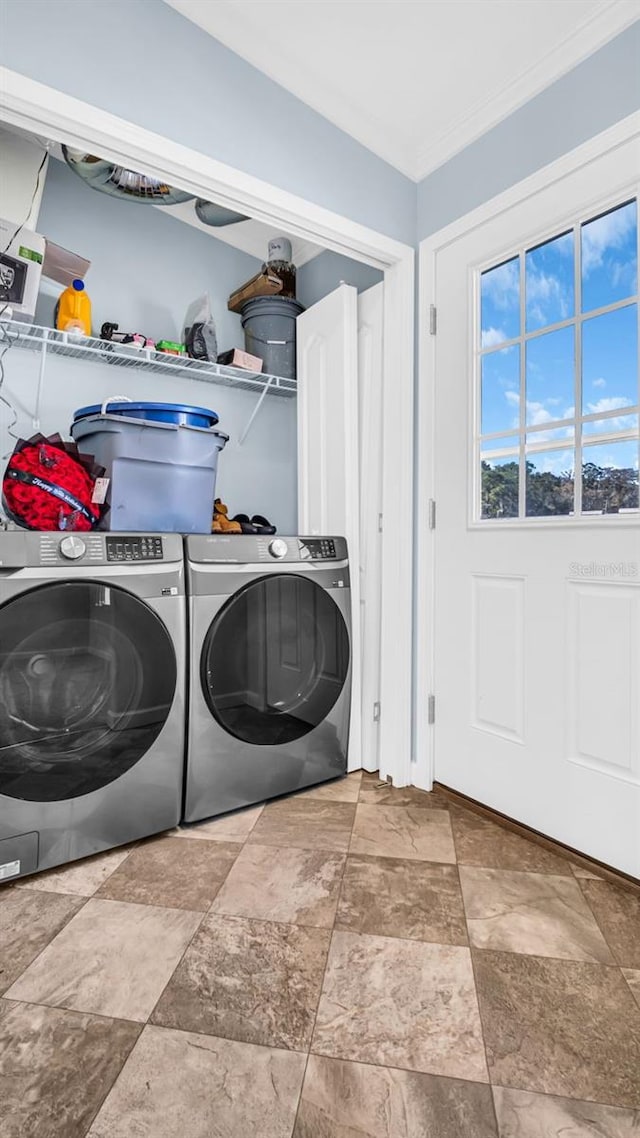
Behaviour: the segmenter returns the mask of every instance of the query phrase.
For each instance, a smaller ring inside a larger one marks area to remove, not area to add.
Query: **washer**
[[[184,821],[193,822],[343,775],[346,771],[351,687],[350,587],[346,541],[341,537],[189,536],[186,540],[187,582],[191,643],[188,745]]]
[[[182,537],[174,534],[81,534],[39,533],[15,530],[0,533],[0,880],[7,880],[74,860],[176,826],[181,814],[184,750],[186,610]]]

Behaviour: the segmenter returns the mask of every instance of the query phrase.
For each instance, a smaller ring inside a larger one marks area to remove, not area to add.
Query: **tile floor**
[[[640,1134],[640,896],[434,794],[379,786],[376,776],[357,776],[0,888],[0,1138],[505,1138],[638,1138]]]

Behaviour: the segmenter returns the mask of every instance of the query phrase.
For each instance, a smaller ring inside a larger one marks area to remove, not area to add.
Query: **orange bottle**
[[[74,279],[71,286],[67,287],[60,296],[57,307],[56,318],[56,329],[63,331],[78,330],[87,336],[91,336],[91,301],[84,287],[84,281],[80,279]]]

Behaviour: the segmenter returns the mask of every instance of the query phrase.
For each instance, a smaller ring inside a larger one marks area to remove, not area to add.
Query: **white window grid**
[[[640,368],[638,378],[638,397],[635,404],[605,412],[582,415],[582,324],[593,318],[635,305],[640,326],[640,198],[627,194],[618,200],[554,230],[547,236],[534,240],[476,270],[475,281],[474,360],[475,419],[474,436],[474,521],[483,525],[560,524],[583,518],[619,518],[626,515],[638,515],[638,509],[629,509],[606,515],[598,511],[582,511],[582,454],[584,447],[627,441],[637,442],[640,459],[640,418],[638,427],[588,435],[584,443],[582,424],[636,415],[640,417]],[[637,260],[636,293],[607,305],[582,313],[582,254],[581,231],[584,225],[634,201],[636,202],[637,232]],[[526,344],[543,335],[566,327],[574,329],[574,417],[535,424],[526,424]],[[574,236],[574,316],[530,331],[526,331],[526,253],[570,233]],[[570,514],[538,517],[526,514],[526,460],[529,455],[554,452],[571,449],[574,453],[574,511]],[[481,388],[482,358],[513,346],[519,347],[519,424],[508,431],[481,434],[482,393]],[[481,277],[485,272],[517,259],[519,263],[519,315],[520,335],[483,348],[481,344]],[[512,457],[519,462],[518,517],[482,518],[482,497],[481,460]],[[531,437],[539,432],[568,431],[566,437],[533,442]],[[518,438],[518,446],[497,444]],[[639,325],[638,350],[640,358],[640,329]]]

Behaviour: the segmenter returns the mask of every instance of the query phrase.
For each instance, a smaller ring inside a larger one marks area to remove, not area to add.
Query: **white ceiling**
[[[640,17],[640,0],[166,0],[170,5],[409,177],[418,181]]]

